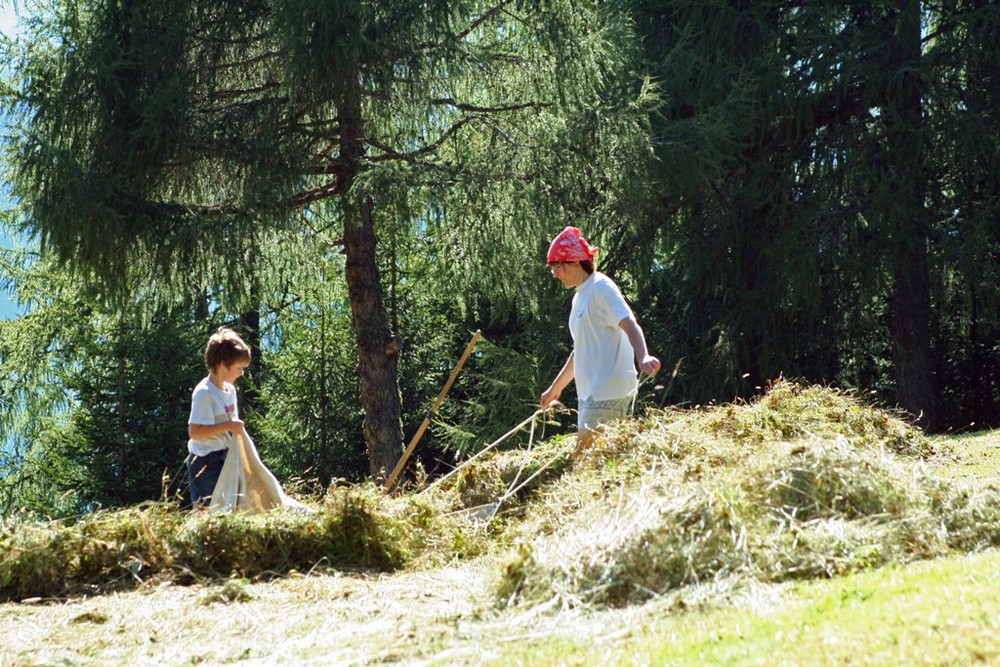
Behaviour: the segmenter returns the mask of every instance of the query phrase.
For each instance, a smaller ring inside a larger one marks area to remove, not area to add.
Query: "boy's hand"
[[[639,363],[639,370],[652,378],[660,370],[661,364],[657,358],[647,354]]]
[[[542,393],[540,400],[540,406],[542,410],[547,410],[551,405],[551,404],[559,399],[561,392],[551,387],[549,387],[546,391]]]

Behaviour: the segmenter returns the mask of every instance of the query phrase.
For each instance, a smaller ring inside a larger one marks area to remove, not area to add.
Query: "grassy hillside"
[[[382,664],[811,664],[962,664],[999,659],[994,583],[999,571],[998,441],[991,433],[930,439],[889,414],[839,391],[782,382],[755,403],[653,412],[610,429],[585,460],[569,465],[570,439],[558,438],[483,456],[433,487],[416,486],[391,499],[369,486],[334,489],[313,503],[316,515],[198,516],[155,505],[90,515],[61,523],[8,519],[0,532],[0,664]]]

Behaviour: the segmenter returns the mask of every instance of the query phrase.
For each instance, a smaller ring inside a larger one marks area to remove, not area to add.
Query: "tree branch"
[[[474,120],[481,119],[479,115],[470,115],[459,120],[450,127],[434,142],[414,151],[405,152],[399,152],[382,144],[375,139],[370,137],[366,139],[368,144],[380,150],[384,155],[370,158],[371,162],[382,161],[389,159],[400,159],[406,161],[415,161],[419,157],[435,152],[445,141],[456,134],[461,128]]]
[[[318,164],[307,166],[301,172],[309,175],[324,175],[347,176],[349,167],[346,161],[340,158],[334,158],[324,164]]]
[[[805,115],[809,122],[804,123],[798,118],[793,117],[778,123],[769,128],[761,141],[755,143],[745,156],[745,163],[753,163],[765,156],[783,149],[797,149],[801,144],[814,136],[817,130],[830,126],[843,123],[866,110],[872,104],[865,95],[866,89],[863,83],[850,87],[840,87],[814,96],[808,104],[809,110]]]
[[[472,21],[466,29],[456,34],[456,38],[460,40],[465,39],[473,31],[481,25],[501,12],[504,8],[513,3],[514,0],[503,0],[502,2],[486,11],[478,18]]]
[[[346,179],[337,178],[321,186],[310,190],[304,191],[292,196],[289,201],[292,206],[297,208],[305,206],[311,203],[335,196],[343,195],[344,189],[341,183],[346,183]]]
[[[225,62],[219,62],[208,65],[209,69],[218,72],[225,71],[231,69],[236,69],[240,71],[245,71],[251,66],[259,63],[271,58],[277,57],[281,54],[276,51],[267,51],[245,60],[240,60]]]
[[[214,91],[210,94],[209,98],[214,101],[229,100],[268,92],[276,89],[280,87],[281,83],[272,81],[256,87],[244,89],[233,89]]]
[[[526,102],[506,105],[490,106],[482,106],[459,102],[452,98],[436,98],[429,101],[430,105],[441,106],[451,106],[459,110],[463,111],[479,113],[493,113],[517,111],[530,108],[544,108],[552,106],[551,103],[535,102]]]

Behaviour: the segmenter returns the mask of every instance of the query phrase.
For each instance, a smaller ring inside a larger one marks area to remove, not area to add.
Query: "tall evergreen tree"
[[[930,212],[927,207],[927,177],[924,161],[927,139],[924,129],[924,96],[926,89],[922,65],[922,13],[920,0],[906,0],[888,9],[885,24],[886,59],[883,79],[879,80],[878,102],[885,132],[883,200],[876,203],[892,246],[893,283],[891,301],[893,316],[893,360],[895,372],[897,405],[916,417],[919,424],[929,426],[935,423],[934,387],[932,378],[930,277],[928,248],[930,232]]]
[[[184,0],[53,0],[43,6],[13,66],[18,79],[11,108],[28,118],[15,143],[14,190],[27,204],[23,227],[39,236],[43,249],[110,291],[121,291],[125,277],[141,274],[164,289],[220,288],[228,309],[255,310],[260,304],[248,302],[263,230],[303,229],[303,220],[325,220],[346,255],[345,276],[350,297],[370,472],[377,476],[392,468],[401,450],[400,400],[397,377],[400,343],[388,316],[379,268],[378,229],[393,219],[392,208],[417,181],[440,201],[455,201],[460,190],[471,205],[479,191],[500,187],[519,203],[446,219],[474,221],[507,231],[488,242],[538,252],[538,226],[562,218],[561,197],[548,186],[566,164],[539,160],[531,171],[525,166],[563,126],[561,109],[594,108],[607,90],[606,32],[612,16],[599,3],[413,0],[261,0],[205,3]],[[517,180],[495,181],[496,164],[520,163]],[[480,247],[463,245],[464,255],[483,258]],[[415,215],[430,215],[434,205],[427,198]],[[536,214],[515,220],[509,215],[528,211]],[[439,236],[453,235],[447,223]]]
[[[650,70],[663,89],[663,108],[653,119],[660,163],[663,221],[625,231],[634,239],[656,237],[659,251],[648,278],[639,277],[652,317],[670,323],[661,343],[653,338],[652,347],[685,359],[691,372],[679,385],[681,397],[700,401],[748,393],[781,373],[872,389],[932,427],[947,427],[957,411],[944,418],[936,409],[936,395],[968,392],[968,378],[948,377],[968,347],[954,336],[974,306],[978,325],[996,308],[995,290],[982,290],[983,280],[968,272],[967,252],[986,260],[974,273],[990,270],[996,260],[971,249],[996,242],[980,213],[993,208],[996,194],[978,184],[997,182],[996,159],[984,158],[996,144],[996,123],[989,113],[967,113],[970,102],[982,110],[996,65],[995,48],[982,46],[996,30],[998,11],[988,3],[940,2],[691,3],[639,1],[628,3],[636,19]],[[960,305],[951,287],[958,265],[987,299]]]
[[[1000,68],[1000,7],[995,3],[950,2],[927,3],[922,37],[925,47],[922,61],[925,85],[925,123],[928,199],[931,215],[931,297],[937,334],[933,344],[938,418],[944,429],[1000,425],[1000,352],[994,342],[1000,338],[1000,231],[995,221],[1000,217],[1000,89],[995,84]]]
[[[200,356],[204,344],[203,323],[162,309],[152,318],[138,300],[112,311],[91,298],[49,262],[31,257],[31,253],[5,252],[0,255],[0,266],[28,311],[20,317],[0,323],[0,359],[5,371],[0,381],[0,433],[11,462],[0,482],[0,514],[22,507],[47,514],[73,514],[97,506],[119,506],[182,492],[187,484],[183,466],[191,388],[204,371]]]

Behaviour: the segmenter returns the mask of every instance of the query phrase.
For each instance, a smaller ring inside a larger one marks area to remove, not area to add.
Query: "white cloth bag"
[[[312,511],[304,505],[286,495],[276,478],[262,462],[251,437],[234,434],[222,469],[213,493],[209,509],[213,511],[233,511],[251,513],[258,513],[282,507],[302,511]]]

